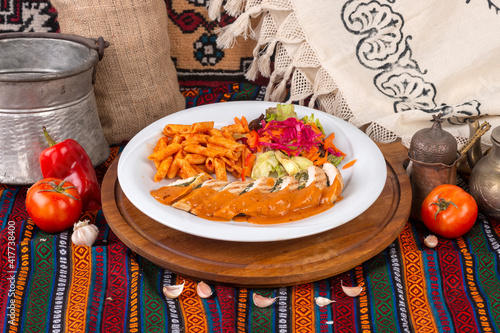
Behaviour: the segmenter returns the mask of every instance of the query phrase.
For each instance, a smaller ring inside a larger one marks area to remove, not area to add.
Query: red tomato
[[[438,235],[448,238],[455,238],[460,237],[467,233],[473,226],[476,220],[478,213],[478,207],[473,197],[461,188],[455,185],[446,184],[435,187],[424,200],[422,205],[421,212],[422,219],[424,223],[430,231]]]
[[[27,193],[26,204],[28,214],[33,221],[41,230],[51,233],[57,233],[66,230],[79,220],[82,212],[82,202],[77,188],[71,183],[60,179],[52,178],[46,178],[37,182],[30,187]]]

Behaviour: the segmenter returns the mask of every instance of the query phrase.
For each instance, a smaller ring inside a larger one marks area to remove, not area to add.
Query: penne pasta
[[[158,182],[165,178],[170,167],[173,161],[173,156],[169,156],[162,161],[161,162],[154,177],[154,181],[157,182]]]
[[[230,149],[237,151],[242,151],[245,147],[246,146],[233,140],[228,139],[224,137],[213,137],[213,136],[208,138],[208,142],[225,148]]]
[[[195,133],[197,134],[193,134],[185,135],[184,137],[185,141],[193,142],[197,142],[199,144],[206,144],[208,141],[209,135],[200,133]]]
[[[183,174],[187,177],[191,177],[195,176],[200,173],[198,172],[192,167],[190,163],[185,160],[185,158],[181,159],[178,159],[177,162],[179,166],[180,170],[182,170]]]
[[[213,144],[209,143],[208,142],[207,147],[213,150],[216,154],[216,156],[227,156],[225,157],[235,160],[239,159],[238,158],[238,154],[234,151],[230,149],[220,146]]]
[[[192,164],[204,164],[207,158],[206,156],[198,154],[187,154],[184,159],[189,163]]]
[[[235,163],[235,161],[229,159],[223,156],[221,158],[226,164],[226,165],[231,167],[233,169],[230,171],[234,170],[238,173],[241,174],[243,171],[243,169]]]
[[[223,134],[221,130],[214,128],[210,130],[209,133],[210,136],[214,136],[223,137]]]
[[[213,172],[215,170],[214,159],[213,157],[207,157],[205,162],[205,166],[209,171]]]
[[[212,147],[206,147],[199,145],[190,145],[185,147],[184,146],[184,151],[190,153],[202,155],[208,157],[215,157],[220,156],[225,154],[224,150]]]
[[[228,172],[239,177],[244,173],[244,167],[245,162],[242,156],[245,156],[246,145],[236,141],[235,137],[244,137],[245,123],[239,120],[235,124],[226,126],[221,129],[214,128],[214,121],[196,122],[190,125],[176,124],[168,124],[163,129],[163,136],[159,138],[148,159],[153,161],[156,171],[154,177],[155,183],[165,178],[172,179],[176,177],[187,178],[195,174],[204,173],[208,175],[214,174],[217,179],[226,181]]]
[[[179,150],[175,156],[173,161],[167,173],[167,178],[172,179],[176,177],[178,172],[180,168],[180,165],[178,164],[178,160],[183,158],[182,154],[182,150]]]
[[[204,132],[208,131],[213,128],[214,124],[214,122],[212,121],[209,121],[205,122],[199,122],[195,123],[192,125],[190,133],[197,133]]]
[[[219,158],[215,158],[214,161],[214,165],[216,177],[219,180],[227,180],[226,166],[224,161],[223,160]]]
[[[205,168],[203,168],[203,165],[197,165],[195,164],[190,166],[199,174],[205,174],[209,179],[213,179],[213,177],[209,174]]]
[[[178,134],[174,136],[171,141],[170,144],[174,143],[178,143],[180,144],[185,140],[183,136],[183,135]]]
[[[160,160],[160,161],[171,155],[175,154],[176,153],[181,149],[181,145],[177,143],[173,143],[169,145],[162,148],[148,156],[148,159],[153,160]]]
[[[169,124],[164,127],[163,132],[166,136],[174,136],[177,134],[185,134],[190,133],[192,125],[185,125],[173,124]]]
[[[168,145],[168,137],[162,136],[157,142],[153,150],[153,152],[155,152],[164,148]]]
[[[234,124],[223,127],[221,130],[222,132],[227,131],[231,132],[232,133],[245,133],[247,132],[245,128],[242,124]]]

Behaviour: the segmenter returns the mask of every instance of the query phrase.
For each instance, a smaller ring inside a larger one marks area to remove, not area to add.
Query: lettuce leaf
[[[274,151],[268,151],[257,155],[255,163],[253,167],[251,176],[254,180],[263,177],[268,177],[271,172],[277,172],[279,176],[284,174],[284,170],[280,163],[276,157]]]
[[[281,121],[285,120],[289,118],[297,118],[297,114],[294,109],[294,104],[277,104],[277,106],[275,107],[268,108],[266,111],[266,121],[277,120],[277,121]]]

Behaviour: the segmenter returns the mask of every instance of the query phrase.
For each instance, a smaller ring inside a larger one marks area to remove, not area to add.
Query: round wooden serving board
[[[381,252],[398,236],[408,219],[411,207],[411,188],[409,179],[403,166],[407,152],[400,142],[379,145],[387,163],[387,179],[386,184],[380,196],[370,208],[352,221],[331,230],[307,237],[292,240],[271,242],[232,242],[209,239],[195,236],[172,229],[146,216],[130,202],[121,190],[117,177],[117,159],[109,169],[103,181],[102,191],[103,211],[108,224],[117,236],[133,251],[156,264],[177,274],[200,281],[247,287],[280,287],[312,282],[339,274],[353,268]]]

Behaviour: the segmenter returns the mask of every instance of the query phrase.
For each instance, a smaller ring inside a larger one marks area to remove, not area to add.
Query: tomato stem
[[[454,207],[458,209],[458,206],[452,201],[446,200],[443,198],[438,198],[438,201],[436,202],[431,203],[431,205],[435,205],[439,208],[438,209],[435,213],[435,214],[434,218],[437,219],[437,215],[442,211],[443,211],[447,210],[451,203]]]
[[[78,189],[74,186],[70,186],[64,187],[64,184],[67,182],[64,180],[57,185],[54,181],[47,182],[43,182],[40,184],[49,184],[52,188],[53,189],[39,190],[39,192],[56,192],[67,196],[72,199],[79,201],[81,199],[76,198],[66,191],[68,189]]]

